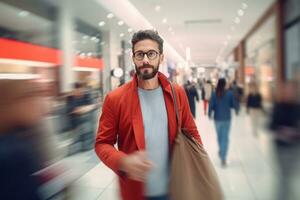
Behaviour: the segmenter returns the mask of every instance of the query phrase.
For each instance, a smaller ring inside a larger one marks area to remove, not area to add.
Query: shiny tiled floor
[[[238,116],[233,116],[230,140],[230,145],[228,161],[228,166],[225,168],[221,168],[219,159],[217,155],[218,150],[217,147],[214,126],[213,122],[203,115],[202,106],[201,102],[197,106],[197,125],[203,140],[205,146],[216,169],[227,200],[273,200],[276,186],[276,163],[272,152],[272,143],[269,132],[263,128],[263,124],[266,124],[266,119],[259,128],[259,137],[253,137],[249,117],[243,112]],[[77,200],[119,200],[117,179],[111,170],[106,167],[103,163],[100,163],[84,175],[73,184],[72,193],[72,199]]]

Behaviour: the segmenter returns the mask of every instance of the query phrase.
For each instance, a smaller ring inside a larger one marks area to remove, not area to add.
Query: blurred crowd
[[[53,185],[57,177],[63,177],[65,170],[65,166],[55,164],[65,157],[84,151],[91,150],[93,147],[97,116],[99,105],[99,94],[86,86],[84,83],[76,83],[73,91],[61,97],[51,97],[45,96],[45,88],[39,82],[32,80],[8,80],[2,79],[0,82],[0,90],[1,94],[0,103],[0,184],[1,189],[0,199],[50,199],[54,196],[65,193],[70,183],[68,179],[61,179],[62,181]]]

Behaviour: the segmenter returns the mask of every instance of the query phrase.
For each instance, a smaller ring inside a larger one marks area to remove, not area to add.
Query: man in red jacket
[[[120,185],[122,200],[168,200],[169,164],[172,148],[177,131],[176,115],[173,102],[173,97],[170,84],[168,80],[162,73],[158,72],[159,66],[162,62],[164,58],[163,49],[163,41],[156,31],[149,30],[144,30],[134,34],[132,40],[132,50],[133,54],[132,58],[135,65],[136,74],[130,82],[121,86],[108,94],[105,99],[99,123],[99,127],[95,145],[95,151],[101,160],[118,175]],[[177,101],[179,105],[180,123],[181,127],[185,128],[191,135],[201,143],[201,139],[189,108],[188,101],[184,89],[174,84]],[[117,142],[118,148],[114,147]]]

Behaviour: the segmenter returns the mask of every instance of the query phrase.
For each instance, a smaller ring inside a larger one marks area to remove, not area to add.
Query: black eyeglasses
[[[147,56],[149,60],[153,60],[156,59],[159,54],[157,51],[153,50],[149,50],[148,52],[138,51],[134,52],[133,56],[136,60],[141,61],[143,60],[145,55],[147,55]]]

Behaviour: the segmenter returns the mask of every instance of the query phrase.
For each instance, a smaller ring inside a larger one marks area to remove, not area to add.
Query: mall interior
[[[189,97],[188,88],[194,88],[197,96],[192,98],[195,103],[195,121],[204,146],[216,171],[224,196],[225,200],[300,200],[300,194],[300,64],[300,0],[86,0],[0,0],[0,180],[0,199],[7,200],[24,199],[121,200],[118,176],[98,158],[94,148],[103,103],[107,94],[132,80],[136,73],[131,38],[139,30],[155,30],[164,40],[164,60],[160,64],[159,69],[170,81],[183,87]],[[223,165],[219,158],[217,136],[214,120],[206,114],[209,104],[207,84],[213,93],[221,77],[227,81],[227,90],[231,90],[239,104],[238,115],[232,111],[227,164]],[[251,96],[254,89],[260,98],[260,108],[251,108]],[[31,123],[31,130],[18,124],[20,121]],[[35,197],[30,197],[29,193],[36,193]]]

